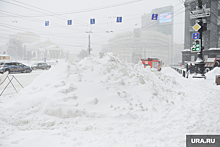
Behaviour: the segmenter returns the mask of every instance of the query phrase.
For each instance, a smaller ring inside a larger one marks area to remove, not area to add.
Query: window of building
[[[191,61],[194,62],[195,60],[195,56],[191,56]]]
[[[220,9],[220,1],[218,1],[218,9]]]

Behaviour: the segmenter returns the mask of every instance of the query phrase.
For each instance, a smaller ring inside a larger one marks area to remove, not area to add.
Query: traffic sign
[[[116,22],[119,23],[123,22],[122,21],[122,17],[117,17],[117,18]]]
[[[193,28],[196,32],[197,31],[202,27],[197,23],[193,26]]]
[[[195,33],[193,33],[193,39],[199,39],[199,32]]]
[[[152,16],[151,20],[157,20],[158,16],[158,14],[152,14]]]
[[[68,22],[68,25],[72,25],[72,20],[68,20],[67,24]]]
[[[49,21],[45,21],[45,26],[49,26]]]
[[[95,19],[90,19],[90,24],[95,24]]]
[[[206,9],[202,9],[193,11],[190,12],[190,19],[201,18],[205,17],[209,17],[210,15],[210,8],[204,8]]]

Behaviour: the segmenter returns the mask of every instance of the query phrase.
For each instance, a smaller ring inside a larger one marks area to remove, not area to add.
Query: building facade
[[[18,33],[14,35],[11,35],[10,38],[11,39],[19,41],[22,43],[23,49],[25,52],[24,59],[31,60],[37,60],[54,59],[59,59],[64,58],[64,54],[63,49],[54,43],[49,40],[48,40],[44,42],[40,42],[40,36],[30,32],[25,32],[27,33]]]
[[[134,29],[134,31],[132,32],[125,32],[118,34],[109,40],[108,45],[103,46],[103,52],[112,52],[115,54],[119,55],[119,56],[127,61],[131,62],[136,63],[142,59],[143,58],[155,57],[158,58],[163,61],[166,65],[170,64],[170,59],[171,41],[171,37],[170,35],[166,35],[162,33],[148,30],[143,30],[139,28],[140,29]]]
[[[141,28],[146,30],[150,30],[160,32],[164,34],[173,36],[173,21],[174,10],[173,6],[165,6],[167,7],[163,7],[157,8],[152,10],[150,14],[145,14],[141,16]],[[152,14],[158,14],[158,19],[156,20],[151,20],[152,16]]]
[[[23,43],[39,42],[40,42],[40,36],[35,34],[31,32],[26,32],[24,33],[19,33],[9,36],[9,39],[12,39],[17,40]]]
[[[157,8],[152,10],[150,14],[146,14],[142,15],[141,20],[141,28],[144,30],[149,30],[162,33],[166,35],[170,35],[171,37],[171,41],[170,56],[169,54],[170,59],[169,63],[174,63],[176,62],[172,59],[175,57],[174,55],[173,40],[173,24],[174,20],[173,14],[174,16],[174,10],[173,6],[165,6],[167,7],[163,7]],[[152,16],[152,14],[158,14],[158,19],[156,20],[151,20]]]
[[[184,48],[184,43],[173,43],[173,64],[177,64],[182,63],[182,51]]]
[[[173,6],[164,7],[153,9],[150,14],[145,14],[141,16],[141,28],[137,28],[132,31],[118,34],[109,40],[108,44],[103,46],[103,52],[109,51],[114,53],[120,56],[126,60],[131,62],[136,63],[142,58],[156,57],[163,61],[165,65],[169,65],[181,61],[181,50],[184,50],[183,45],[179,44],[173,44],[173,20],[174,10]],[[158,20],[151,20],[153,14],[158,14]]]

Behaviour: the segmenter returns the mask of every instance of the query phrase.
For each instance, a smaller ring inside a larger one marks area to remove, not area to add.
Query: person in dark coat
[[[188,73],[189,68],[188,64],[186,64],[186,70]]]
[[[188,78],[188,75],[189,67],[187,62],[186,67],[186,78]]]
[[[192,63],[190,63],[189,70],[190,70],[190,74],[192,74],[192,70],[193,68]]]

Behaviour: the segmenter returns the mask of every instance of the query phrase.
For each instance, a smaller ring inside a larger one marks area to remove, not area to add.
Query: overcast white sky
[[[101,48],[102,44],[105,44],[110,37],[118,33],[125,31],[131,31],[135,28],[141,28],[141,15],[150,13],[152,9],[172,5],[174,6],[174,42],[183,43],[184,33],[184,12],[185,10],[183,4],[178,0],[0,0],[0,46],[4,45],[8,40],[8,36],[20,32],[30,31],[41,36],[41,41],[44,41],[48,39],[61,46],[65,49],[72,50],[77,52],[83,49],[88,49],[88,35],[85,31],[92,30],[91,39],[91,46],[94,52],[98,52]],[[123,16],[123,24],[116,24],[114,16]],[[89,23],[90,18],[96,18],[96,24],[91,26]],[[45,27],[44,24],[46,20],[50,21],[50,27]],[[67,24],[68,19],[73,20],[73,25],[69,26]],[[112,29],[113,33],[106,33],[106,31],[111,31]]]

